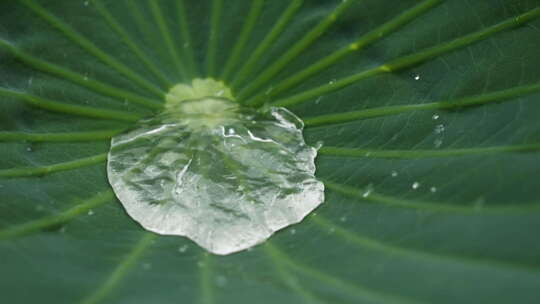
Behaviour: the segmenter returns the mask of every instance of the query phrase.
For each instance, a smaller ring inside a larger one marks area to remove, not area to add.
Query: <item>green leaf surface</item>
[[[540,0],[303,0],[243,1],[195,0],[5,0],[0,3],[0,228],[0,303],[204,303],[537,303],[540,296],[540,190],[540,55]],[[250,250],[227,256],[212,256],[184,237],[159,236],[145,231],[126,214],[107,181],[105,155],[109,150],[111,137],[136,125],[136,120],[159,113],[170,87],[208,76],[226,82],[239,103],[256,107],[271,105],[285,106],[306,122],[304,134],[308,144],[324,143],[317,161],[317,175],[325,184],[325,203],[301,223],[276,233],[269,241]]]

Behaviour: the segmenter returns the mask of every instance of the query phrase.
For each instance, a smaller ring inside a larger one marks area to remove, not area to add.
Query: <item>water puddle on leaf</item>
[[[303,124],[299,118],[285,108],[270,108],[263,111],[239,107],[232,96],[231,91],[220,82],[209,79],[195,79],[191,85],[182,84],[172,88],[168,95],[165,110],[157,116],[139,122],[138,127],[113,138],[108,160],[108,177],[116,195],[131,217],[146,229],[160,234],[186,236],[210,252],[224,255],[247,249],[266,240],[276,231],[299,222],[324,201],[324,185],[314,177],[316,149],[305,144],[302,132]]]

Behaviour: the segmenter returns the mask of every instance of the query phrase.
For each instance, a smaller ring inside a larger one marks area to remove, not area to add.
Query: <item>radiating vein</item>
[[[141,258],[145,252],[152,244],[157,235],[152,233],[144,233],[144,235],[135,245],[129,253],[125,256],[121,262],[113,271],[102,285],[97,290],[81,301],[81,304],[96,304],[101,302],[116,288],[120,285],[122,281]]]
[[[105,153],[96,155],[71,161],[49,165],[37,167],[12,168],[10,169],[0,169],[0,177],[18,177],[41,176],[53,173],[58,172],[77,169],[88,166],[99,164],[104,162],[107,158],[107,153]]]
[[[213,275],[213,260],[211,255],[205,252],[201,253],[199,265],[200,269],[200,275],[199,279],[201,296],[201,304],[214,304],[214,299],[212,279]]]
[[[169,65],[163,65],[158,59],[166,58],[168,56],[168,52],[163,43],[157,40],[155,28],[147,21],[151,18],[148,18],[142,11],[138,4],[142,2],[139,1],[125,0],[122,3],[130,14],[134,22],[134,24],[140,32],[142,38],[144,38],[142,43],[151,47],[146,49],[148,53],[150,50],[154,50],[161,56],[156,56],[152,52],[150,56],[154,56],[157,61],[161,64],[160,67],[164,70],[165,67],[169,68]],[[177,77],[177,74],[173,75],[167,73],[168,78],[173,77]],[[173,83],[179,80],[175,78]]]
[[[150,45],[153,50],[155,49],[159,50],[159,53],[164,57],[168,56],[168,52],[163,46],[164,44],[157,41],[153,38],[157,38],[154,29],[148,21],[149,18],[144,14],[138,4],[142,2],[140,1],[124,0],[123,3],[127,11],[128,11],[135,22],[134,22],[144,38],[148,39],[145,43]]]
[[[219,39],[219,26],[223,5],[223,0],[212,0],[211,10],[210,25],[206,58],[206,72],[209,77],[215,76],[216,70],[216,57],[217,47]]]
[[[177,2],[178,16],[179,18],[180,32],[182,35],[184,43],[183,48],[185,53],[187,57],[187,62],[192,72],[195,77],[199,76],[200,72],[195,60],[195,57],[193,52],[194,46],[192,42],[191,35],[189,29],[189,25],[188,21],[185,7],[184,0],[179,0],[175,2]]]
[[[50,24],[61,32],[67,37],[104,63],[117,71],[140,86],[159,97],[164,97],[164,92],[153,84],[136,73],[128,67],[115,59],[96,46],[94,43],[87,39],[82,35],[38,4],[31,0],[21,0],[22,3]]]
[[[10,90],[2,88],[0,88],[0,96],[11,97],[24,102],[32,106],[50,111],[87,117],[132,122],[138,121],[142,116],[137,114],[133,114],[128,112],[95,108],[90,106],[84,106],[74,105],[48,100],[29,94]]]
[[[250,11],[245,19],[242,29],[235,44],[223,71],[221,76],[221,80],[228,81],[234,68],[237,66],[241,56],[253,30],[264,5],[264,0],[253,0],[252,2]]]
[[[432,260],[440,262],[444,262],[464,264],[475,266],[481,266],[511,271],[515,271],[531,273],[536,275],[540,274],[538,267],[531,265],[524,265],[509,263],[505,261],[495,260],[488,258],[475,258],[464,256],[449,255],[417,250],[389,244],[355,233],[349,231],[335,224],[319,214],[311,217],[312,221],[327,230],[330,230],[337,235],[363,249],[367,248],[390,255],[403,256],[409,258],[424,260]]]
[[[280,260],[282,264],[287,265],[288,268],[295,270],[339,290],[346,292],[352,295],[365,300],[376,303],[397,303],[418,304],[423,302],[418,301],[383,293],[378,292],[357,284],[352,284],[346,281],[315,269],[307,265],[303,264],[291,259],[290,257],[268,241],[264,245],[269,255],[272,255],[274,259]]]
[[[492,35],[511,28],[515,27],[540,16],[540,8],[536,8],[526,13],[506,20],[502,22],[484,29],[453,40],[448,42],[442,43],[430,48],[392,60],[384,64],[328,83],[312,89],[307,90],[292,96],[280,99],[272,103],[272,105],[281,106],[293,106],[320,96],[336,91],[365,79],[381,74],[393,72],[416,65],[441,55],[469,45],[487,38]]]
[[[148,1],[153,16],[157,24],[169,53],[176,67],[176,69],[180,76],[184,79],[186,79],[193,74],[192,71],[187,71],[185,67],[180,58],[178,50],[176,47],[168,27],[165,19],[162,12],[158,1]]]
[[[233,80],[233,87],[237,87],[242,84],[254,69],[255,65],[272,45],[285,29],[302,5],[304,0],[292,0],[291,2],[284,12],[279,18],[273,27],[263,40],[249,57]]]
[[[140,96],[131,92],[117,88],[87,77],[59,66],[37,58],[30,54],[25,52],[5,41],[0,38],[0,48],[4,48],[19,60],[31,67],[40,71],[54,75],[60,78],[77,84],[81,86],[92,90],[103,95],[112,97],[120,101],[126,101],[136,103],[152,109],[162,109],[161,101]]]
[[[286,264],[282,262],[278,255],[267,246],[263,246],[264,250],[274,264],[276,271],[283,281],[291,290],[295,292],[304,299],[303,303],[308,304],[316,304],[327,303],[319,299],[309,291],[300,284],[299,280],[295,276],[290,273]]]
[[[454,157],[474,155],[483,155],[496,153],[517,152],[531,152],[540,151],[540,143],[529,144],[485,147],[472,148],[450,149],[428,150],[387,150],[367,149],[332,147],[329,146],[323,147],[319,150],[319,154],[323,155],[353,157],[376,158],[410,159],[425,158],[450,157]]]
[[[112,190],[105,190],[107,191],[99,192],[97,195],[58,214],[31,221],[23,224],[19,224],[14,226],[5,228],[0,230],[0,240],[5,240],[26,235],[51,227],[63,224],[73,219],[78,216],[87,212],[92,209],[100,206],[115,199]]]
[[[335,114],[329,114],[313,117],[304,118],[304,124],[308,127],[342,123],[353,121],[400,114],[413,111],[428,110],[448,110],[457,109],[465,107],[477,106],[507,100],[512,100],[515,98],[535,93],[540,92],[540,83],[516,87],[510,89],[493,92],[475,96],[466,97],[454,100],[446,100],[429,103],[403,105],[387,106]]]
[[[334,11],[327,16],[309,32],[299,41],[296,43],[276,61],[272,64],[257,77],[244,89],[240,92],[238,100],[244,101],[262,86],[266,84],[269,81],[314,42],[323,34],[324,34],[329,27],[334,24],[338,17],[352,4],[359,0],[343,0],[335,9]]]
[[[8,132],[10,131],[0,132],[0,141],[18,141],[41,142],[73,142],[94,141],[109,140],[113,136],[122,132],[126,129],[114,129],[112,130],[106,130],[83,132],[44,133],[22,132]]]
[[[424,210],[442,213],[457,213],[467,215],[483,215],[487,213],[491,214],[520,213],[526,213],[534,211],[540,211],[540,203],[522,204],[518,206],[506,206],[496,205],[494,206],[484,205],[479,209],[475,204],[465,205],[451,204],[445,203],[403,199],[398,197],[381,194],[368,187],[364,188],[357,188],[323,179],[326,188],[341,194],[358,199],[364,202],[378,203],[394,207],[409,208]]]
[[[364,49],[365,47],[395,31],[407,24],[443,1],[441,0],[424,0],[421,3],[393,18],[384,24],[363,35],[355,41],[312,64],[307,68],[285,79],[274,86],[268,94],[264,93],[257,95],[245,103],[255,105],[260,105],[266,98],[278,95],[280,93],[296,86],[308,78],[320,73],[329,67],[346,57],[346,56]]]
[[[135,43],[131,37],[112,15],[108,10],[106,6],[102,4],[102,0],[94,0],[93,3],[98,11],[104,18],[111,28],[121,37],[124,42],[146,67],[152,73],[159,79],[163,86],[168,87],[172,86],[172,84],[165,74],[157,67],[139,46]]]

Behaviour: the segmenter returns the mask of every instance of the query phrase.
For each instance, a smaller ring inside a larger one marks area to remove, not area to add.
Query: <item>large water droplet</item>
[[[113,138],[108,161],[108,177],[117,196],[131,217],[148,230],[161,234],[186,236],[210,252],[217,254],[228,254],[247,249],[266,240],[276,231],[299,222],[324,201],[324,185],[314,178],[316,149],[305,144],[302,133],[303,123],[294,114],[283,108],[271,108],[265,112],[239,108],[235,102],[224,99],[209,97],[196,100],[175,100],[176,109],[170,108],[154,118],[142,121],[138,128]]]

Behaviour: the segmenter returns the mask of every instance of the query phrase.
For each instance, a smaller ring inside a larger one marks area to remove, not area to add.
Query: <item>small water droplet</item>
[[[346,222],[347,221],[347,217],[346,216],[342,216],[340,219],[341,222]]]
[[[226,277],[222,275],[218,275],[220,276],[217,276],[215,281],[217,286],[220,287],[224,287],[228,282]]]
[[[445,130],[445,126],[442,124],[440,124],[436,126],[434,130],[434,131],[436,134],[440,134],[444,132]]]
[[[273,91],[273,87],[272,86],[270,87],[265,91],[265,95],[271,95],[269,94]]]
[[[364,192],[362,195],[363,198],[367,198],[371,193],[373,191],[372,186],[368,186],[368,187]]]
[[[321,96],[317,98],[315,102],[315,104],[319,104],[323,97]]]
[[[94,211],[93,210],[89,210],[87,213],[88,216],[90,216],[94,215]]]
[[[414,80],[418,80],[416,81],[420,80],[421,76],[420,78],[420,75],[416,74],[415,76],[414,74]]]
[[[333,227],[329,229],[329,233],[334,233],[335,231],[335,227],[334,229]]]
[[[181,253],[185,253],[187,250],[189,246],[187,245],[182,245],[184,246],[180,246],[178,249],[179,252]]]
[[[437,192],[437,188],[436,187],[432,187],[431,186],[430,191],[433,193]]]
[[[440,117],[440,115],[438,114],[434,114],[432,117],[433,120],[438,120]]]
[[[85,74],[83,79],[85,80],[83,81],[88,81],[89,80],[88,75]]]
[[[88,6],[89,5],[89,1],[84,1],[83,4],[84,6]]]
[[[187,48],[191,45],[187,42],[185,42],[183,45],[184,48]]]
[[[33,152],[34,151],[32,147],[33,146],[28,146],[26,149],[27,152]]]
[[[391,174],[392,177],[397,177],[398,176],[398,172],[396,171],[392,171]]]
[[[329,81],[329,85],[334,85],[336,81],[334,78],[333,80]]]
[[[296,234],[296,228],[295,230],[294,228],[290,230],[290,232],[292,235]]]
[[[412,189],[416,190],[417,189],[420,187],[420,183],[418,182],[414,182],[412,185]]]
[[[475,210],[480,210],[484,207],[485,201],[486,200],[482,197],[480,197],[475,200],[474,205]]]

